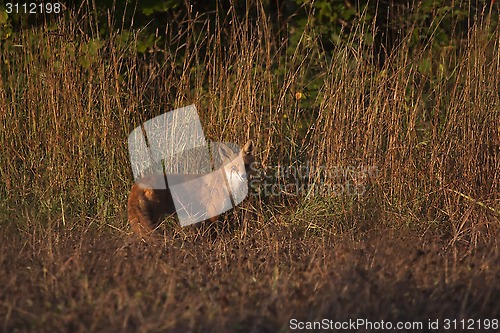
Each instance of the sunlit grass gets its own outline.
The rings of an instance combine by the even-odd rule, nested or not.
[[[5,289],[0,304],[4,330],[87,330],[157,331],[178,328],[203,329],[197,319],[215,329],[251,331],[254,318],[265,318],[259,324],[279,331],[293,314],[308,319],[335,314],[339,319],[368,312],[374,315],[408,320],[404,313],[386,313],[393,302],[420,317],[457,315],[480,316],[484,311],[498,314],[497,266],[500,201],[500,61],[499,26],[484,17],[476,20],[467,37],[453,48],[432,49],[431,43],[410,48],[411,30],[382,67],[372,61],[373,47],[353,37],[326,52],[312,29],[306,29],[296,49],[290,50],[288,36],[274,31],[264,12],[253,22],[231,17],[237,24],[211,26],[200,18],[180,31],[166,33],[164,43],[139,56],[134,52],[139,35],[111,32],[103,38],[90,30],[91,14],[80,21],[56,21],[57,33],[41,27],[23,31],[2,42],[0,59],[0,217],[3,238],[0,264],[6,268],[0,276]],[[256,143],[257,185],[243,205],[227,215],[216,229],[182,229],[169,219],[162,225],[163,243],[150,247],[133,242],[125,215],[127,195],[133,181],[128,159],[127,136],[133,129],[154,116],[191,103],[197,106],[207,140],[243,143],[250,138]],[[277,168],[294,170],[306,166],[308,172],[283,174]],[[341,191],[349,185],[363,191]],[[453,304],[440,305],[456,294]]]

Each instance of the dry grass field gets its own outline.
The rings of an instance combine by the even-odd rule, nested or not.
[[[293,319],[303,323],[327,319],[338,322],[358,320],[423,323],[407,331],[430,331],[429,322],[439,320],[439,329],[468,327],[497,331],[500,314],[500,28],[489,11],[479,15],[455,47],[432,48],[432,39],[410,47],[414,32],[410,29],[381,66],[370,61],[374,47],[362,39],[369,27],[360,24],[357,33],[326,51],[312,29],[306,29],[292,53],[286,46],[289,41],[271,28],[270,17],[260,11],[253,20],[229,15],[231,19],[217,24],[193,13],[181,30],[158,32],[163,38],[145,53],[135,53],[142,32],[102,34],[91,11],[62,15],[49,25],[30,28],[0,43],[0,331],[13,332],[291,332]],[[240,207],[224,215],[219,224],[186,229],[167,219],[161,229],[161,241],[146,245],[131,234],[126,215],[126,201],[133,179],[128,158],[127,136],[136,126],[157,115],[189,104],[196,104],[208,140],[243,143],[252,138],[256,145],[256,162],[251,194]],[[372,331],[369,326],[360,326],[357,331]],[[109,24],[121,25],[111,17]]]

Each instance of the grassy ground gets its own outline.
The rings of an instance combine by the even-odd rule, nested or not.
[[[460,245],[448,246],[433,232],[423,234],[404,228],[378,228],[364,234],[322,235],[308,235],[303,225],[287,226],[275,220],[248,228],[249,236],[239,238],[240,232],[223,232],[211,239],[199,238],[195,232],[166,238],[163,245],[147,246],[138,242],[130,243],[129,237],[108,230],[91,231],[80,226],[71,231],[65,229],[41,230],[35,228],[16,236],[4,237],[1,245],[2,325],[4,331],[98,331],[153,332],[162,331],[185,332],[270,332],[289,331],[289,323],[292,318],[304,321],[331,319],[339,322],[360,319],[396,322],[421,322],[426,329],[429,321],[439,319],[442,331],[445,319],[498,319],[500,311],[498,282],[500,255],[497,237],[471,251]],[[370,331],[361,325],[358,331]]]
[[[413,45],[411,29],[381,68],[370,60],[373,48],[357,35],[325,51],[317,39],[313,28],[305,30],[295,51],[287,52],[288,39],[271,29],[270,19],[262,12],[255,23],[234,17],[231,25],[208,24],[197,16],[182,31],[165,31],[165,43],[155,45],[148,54],[136,56],[135,43],[141,34],[96,36],[92,16],[72,20],[62,17],[50,27],[28,29],[2,42],[0,69],[0,237],[0,324],[3,331],[174,331],[262,332],[289,331],[291,318],[303,321],[365,319],[372,321],[421,321],[428,332],[428,321],[438,320],[442,331],[446,319],[467,320],[498,320],[500,312],[499,268],[500,176],[500,70],[499,27],[487,13],[478,18],[465,36],[452,47],[432,47],[432,40]],[[207,139],[243,143],[251,137],[256,143],[256,173],[250,198],[234,212],[227,214],[219,225],[197,229],[166,223],[160,243],[144,245],[131,236],[125,213],[126,199],[133,180],[128,159],[127,134],[153,116],[191,103],[197,105]]]

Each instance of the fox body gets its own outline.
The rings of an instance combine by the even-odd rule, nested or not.
[[[219,152],[223,165],[221,169],[208,175],[180,174],[154,174],[146,176],[140,179],[133,185],[128,198],[128,217],[132,230],[139,236],[144,238],[150,236],[162,221],[164,217],[175,213],[182,214],[175,208],[180,206],[176,193],[189,193],[188,201],[196,203],[198,210],[203,211],[208,218],[203,220],[216,221],[219,217],[218,213],[224,207],[232,207],[231,199],[243,185],[247,190],[248,184],[247,176],[250,172],[250,167],[254,160],[253,151],[253,141],[248,141],[240,152],[239,156],[225,145],[219,146]]]

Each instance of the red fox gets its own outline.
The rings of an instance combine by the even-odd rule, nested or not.
[[[151,174],[140,179],[132,186],[128,200],[128,219],[133,231],[142,238],[148,238],[158,226],[164,217],[176,213],[182,225],[182,214],[186,215],[186,209],[175,209],[182,204],[176,193],[189,193],[189,198],[185,199],[195,204],[204,215],[198,216],[196,221],[209,221],[214,222],[218,220],[220,213],[233,207],[232,202],[237,194],[238,189],[245,187],[245,195],[248,188],[248,176],[251,172],[251,165],[254,161],[253,151],[254,147],[253,141],[249,140],[237,156],[227,145],[220,144],[218,149],[223,165],[221,169],[206,175],[182,174]]]

